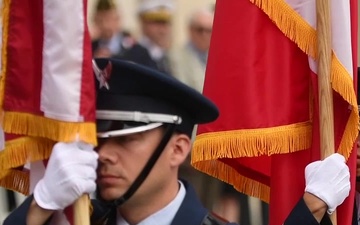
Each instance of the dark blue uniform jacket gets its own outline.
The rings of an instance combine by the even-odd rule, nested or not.
[[[184,199],[171,225],[201,225],[204,220],[205,216],[208,214],[208,210],[203,207],[201,203],[198,199],[194,190],[188,183],[183,181],[186,189],[186,194]],[[314,218],[302,199],[301,199],[294,208],[285,222],[284,225],[317,225],[319,224]],[[31,196],[25,200],[25,201],[6,218],[3,225],[26,225],[26,215],[31,202],[34,197]],[[103,223],[99,223],[99,221],[109,209],[100,202],[96,200],[92,200],[93,208],[93,213],[91,217],[91,225],[103,225]],[[106,225],[116,225],[116,212],[114,211],[109,214],[109,218]],[[329,219],[327,215],[325,215],[320,225],[331,225],[331,221]],[[231,223],[222,223],[229,225],[235,225],[237,224]]]
[[[208,212],[208,210],[204,208],[199,200],[196,195],[194,190],[188,183],[183,181],[186,189],[186,194],[184,200],[179,209],[171,225],[201,225],[204,219]],[[30,196],[16,209],[7,217],[3,225],[26,225],[26,215],[31,202],[34,197]],[[93,208],[93,213],[91,217],[92,225],[99,225],[94,222],[99,220],[104,214],[108,209],[104,206],[98,200],[92,200]],[[111,213],[108,221],[106,225],[116,225],[116,213]],[[237,224],[231,223],[227,223],[227,225],[235,225]]]

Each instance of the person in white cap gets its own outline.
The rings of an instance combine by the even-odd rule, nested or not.
[[[142,36],[139,41],[140,44],[147,49],[150,56],[157,66],[157,69],[162,72],[172,75],[173,74],[171,62],[169,55],[169,50],[171,46],[172,36],[172,20],[175,7],[173,0],[142,0],[139,6],[138,12],[138,16],[142,33]]]

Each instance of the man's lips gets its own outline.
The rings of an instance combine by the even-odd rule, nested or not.
[[[122,178],[119,176],[112,175],[106,174],[100,175],[102,174],[98,175],[97,182],[101,184],[113,184],[117,182],[118,182],[119,178],[120,179]]]

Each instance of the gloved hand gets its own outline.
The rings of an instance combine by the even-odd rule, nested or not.
[[[34,197],[38,205],[44,209],[55,210],[61,210],[70,205],[83,194],[94,192],[96,188],[96,182],[95,184],[98,154],[94,151],[92,146],[81,142],[64,143],[60,142],[53,147],[51,155],[46,168],[44,176],[36,185],[34,191]]]
[[[329,214],[333,213],[337,206],[341,204],[349,194],[350,190],[350,175],[348,166],[345,163],[345,159],[341,154],[335,153],[321,161],[316,161],[308,165],[305,169],[305,173],[306,185],[305,192],[311,193],[319,198],[324,201],[327,205]]]

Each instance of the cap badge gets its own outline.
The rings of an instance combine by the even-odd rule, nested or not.
[[[112,68],[112,63],[109,61],[105,68],[102,70],[98,67],[95,61],[96,60],[92,60],[93,69],[97,79],[99,82],[99,88],[100,90],[103,86],[104,87],[108,90],[110,89],[109,85],[107,81],[110,79]]]

